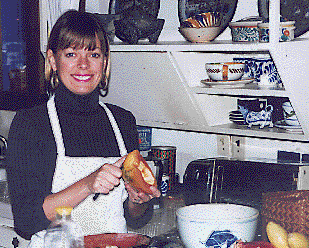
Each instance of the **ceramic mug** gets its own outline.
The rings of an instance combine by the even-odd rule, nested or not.
[[[251,68],[253,71],[254,77],[259,87],[272,88],[282,88],[282,81],[279,74],[278,74],[277,70],[273,61],[270,57],[267,57],[263,58],[253,58],[254,62],[252,67]]]
[[[259,112],[264,109],[266,108],[267,104],[267,99],[251,98],[239,98],[238,97],[237,102],[238,109],[242,109],[243,108],[249,111]]]
[[[294,126],[298,126],[300,125],[297,118],[296,114],[290,102],[289,101],[282,103],[283,113],[284,119],[286,124],[289,125]]]

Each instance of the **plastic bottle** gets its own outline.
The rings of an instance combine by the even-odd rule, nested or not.
[[[72,207],[60,207],[55,209],[57,213],[55,221],[53,221],[46,231],[44,238],[44,248],[84,248],[84,237],[81,229],[78,224],[71,219],[71,215]]]

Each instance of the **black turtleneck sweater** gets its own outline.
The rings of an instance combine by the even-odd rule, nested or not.
[[[56,145],[48,116],[46,103],[29,109],[22,110],[16,113],[9,132],[7,158],[6,166],[15,228],[16,232],[25,239],[30,239],[33,234],[39,231],[47,228],[50,223],[46,217],[42,207],[45,197],[51,194],[52,181],[56,163]],[[98,103],[99,97],[99,91],[97,90],[88,95],[84,96],[76,95],[66,89],[64,85],[60,84],[55,93],[55,102],[62,133],[67,156],[80,156],[115,157],[120,156],[118,145],[113,131],[105,111]],[[106,104],[114,116],[121,132],[128,152],[138,148],[138,136],[135,119],[132,113],[114,105]],[[128,213],[126,217],[128,222]]]

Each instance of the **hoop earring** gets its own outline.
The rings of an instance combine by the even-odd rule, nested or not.
[[[100,89],[100,95],[103,97],[107,96],[108,92],[108,88],[103,88],[105,89]]]
[[[108,85],[106,81],[107,80],[102,80],[99,84],[100,88],[99,86],[100,95],[103,97],[105,97],[108,93]]]
[[[57,71],[53,71],[50,82],[51,86],[52,89],[56,89],[58,85],[59,81],[58,75]]]

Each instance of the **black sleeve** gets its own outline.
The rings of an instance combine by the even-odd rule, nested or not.
[[[14,220],[14,227],[16,232],[22,237],[29,240],[34,233],[46,229],[51,222],[46,217],[43,210],[43,204],[45,197],[51,193],[52,176],[54,172],[55,165],[51,166],[55,161],[55,155],[43,141],[50,139],[48,130],[40,129],[47,123],[36,123],[33,115],[29,116],[25,110],[16,114],[11,125],[8,140],[8,146],[6,164],[6,168],[9,187],[10,198]]]
[[[127,224],[127,226],[133,229],[137,229],[141,228],[147,224],[151,219],[153,215],[153,204],[150,203],[152,202],[144,203],[149,205],[148,206],[144,214],[144,215],[141,216],[137,218],[134,218],[130,215],[128,207],[128,199],[130,198],[127,198],[124,203],[124,214]]]

